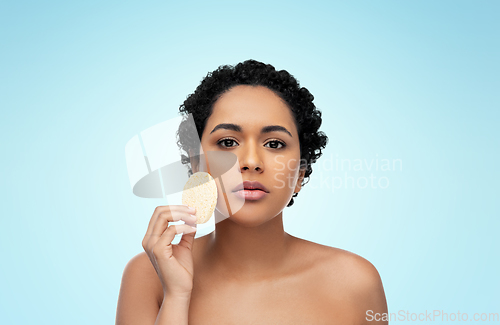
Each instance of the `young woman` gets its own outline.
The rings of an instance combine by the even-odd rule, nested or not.
[[[321,155],[321,150],[327,145],[327,137],[318,130],[322,122],[321,115],[313,103],[313,97],[306,88],[301,88],[295,78],[287,72],[253,60],[249,60],[234,66],[223,66],[208,75],[180,108],[181,113],[193,115],[203,151],[229,151],[237,156],[242,179],[259,185],[259,194],[247,188],[242,195],[246,198],[243,207],[232,215],[216,224],[216,230],[209,235],[195,239],[194,211],[182,205],[159,206],[155,209],[142,243],[145,251],[131,259],[124,271],[117,308],[116,325],[170,324],[181,325],[190,324],[386,324],[366,316],[387,313],[386,299],[379,274],[371,263],[353,253],[303,240],[285,232],[283,226],[283,210],[291,205],[312,172],[312,165]],[[199,162],[190,159],[191,173],[198,171]],[[184,233],[178,245],[171,244],[175,234]],[[168,226],[169,222],[183,220],[185,224]],[[214,214],[221,214],[222,208],[219,203]],[[179,142],[186,150],[186,143]]]

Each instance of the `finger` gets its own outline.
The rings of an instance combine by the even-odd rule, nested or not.
[[[163,256],[168,259],[173,256],[172,244],[171,244],[176,234],[182,234],[180,233],[188,234],[193,233],[197,230],[192,227],[185,224],[180,224],[178,225],[170,225],[165,231],[160,238],[155,244],[153,248],[153,252],[155,256]]]
[[[196,220],[196,217],[190,214],[183,209],[179,210],[173,209],[172,210],[160,213],[157,218],[151,234],[151,237],[153,240],[160,237],[168,226],[169,222],[173,222],[182,221],[193,224]]]
[[[170,222],[175,221],[179,221],[181,220],[188,224],[194,226],[196,221],[196,216],[194,215],[196,211],[194,208],[188,208],[187,210],[183,208],[179,209],[169,211],[172,219],[167,219],[169,223]],[[161,228],[161,232],[165,231]],[[160,214],[159,218],[162,215]],[[158,218],[157,221],[158,223]]]
[[[159,214],[165,211],[169,211],[171,209],[175,207],[171,206],[167,206],[158,206],[156,207],[152,216],[150,219],[146,233],[145,237],[146,236],[149,236],[152,232],[154,225]]]
[[[184,233],[182,236],[180,241],[178,245],[181,246],[188,248],[190,250],[192,250],[194,240],[196,232],[197,231],[190,233]]]
[[[168,205],[166,206],[158,206],[155,210],[151,218],[145,235],[143,240],[143,244],[144,248],[155,230],[155,225],[159,217],[162,213],[166,213],[176,211],[176,215],[178,211],[184,211],[188,213],[192,213],[194,214],[193,210],[188,207],[184,205]],[[163,233],[164,229],[161,229],[160,233]],[[175,216],[172,218],[177,217]]]

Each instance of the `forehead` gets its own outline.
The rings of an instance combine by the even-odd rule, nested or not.
[[[281,125],[287,128],[293,135],[297,133],[293,115],[290,109],[287,105],[281,98],[268,88],[261,86],[238,85],[232,88],[221,96],[214,104],[211,116],[207,121],[206,128],[210,129],[219,123],[224,122],[228,122],[241,125],[245,131],[247,130],[251,131],[255,130],[260,131],[261,127],[267,125]]]

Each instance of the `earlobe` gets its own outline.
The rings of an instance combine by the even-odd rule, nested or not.
[[[191,167],[193,174],[199,171],[199,156],[196,157],[192,149],[189,149],[189,155]]]

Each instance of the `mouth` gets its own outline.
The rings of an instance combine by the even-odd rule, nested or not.
[[[244,191],[261,191],[266,193],[270,193],[264,185],[257,181],[244,181],[244,182],[236,186],[233,190],[233,192]]]
[[[244,181],[244,182],[235,187],[233,191],[237,196],[245,200],[253,201],[254,200],[259,200],[265,197],[269,192],[266,187],[262,184],[256,181]]]

